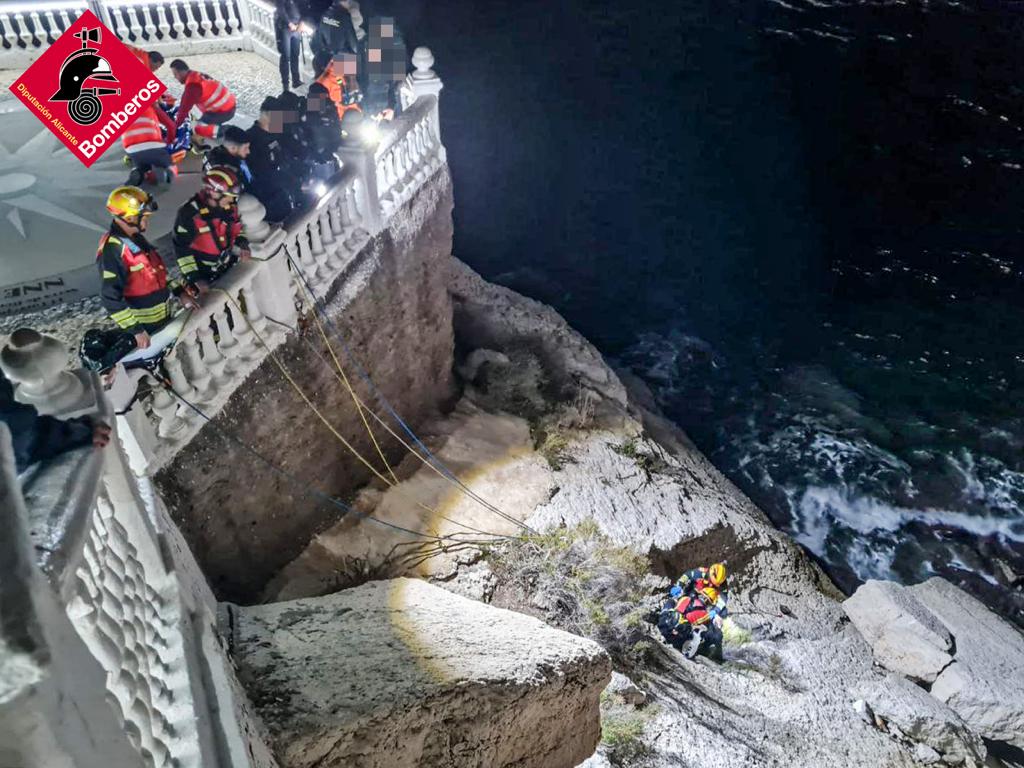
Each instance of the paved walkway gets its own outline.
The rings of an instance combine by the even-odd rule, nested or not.
[[[19,72],[0,70],[0,257],[0,294],[9,286],[64,274],[77,276],[78,281],[90,276],[98,239],[110,221],[103,205],[109,189],[125,182],[128,173],[120,146],[112,148],[90,168],[86,168],[7,90]],[[249,128],[264,97],[281,91],[277,66],[254,54],[239,52],[190,56],[185,59],[193,67],[227,83],[238,98],[238,114],[232,123]],[[151,239],[155,240],[169,231],[176,207],[194,192],[198,182],[196,162],[170,188],[158,191],[161,209],[151,222]],[[172,93],[179,97],[182,89],[165,66],[158,74]]]

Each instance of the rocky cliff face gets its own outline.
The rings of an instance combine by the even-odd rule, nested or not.
[[[340,276],[326,304],[353,357],[372,372],[374,383],[414,428],[450,405],[453,394],[451,305],[446,282],[452,235],[450,180],[445,169],[436,174]],[[341,510],[314,497],[302,496],[301,487],[288,482],[208,426],[155,478],[178,523],[219,596],[242,602],[254,600],[268,579],[299,552],[314,534],[341,517]],[[370,479],[370,471],[348,453],[302,401],[268,358],[238,389],[216,419],[304,483],[344,499]],[[339,384],[317,329],[302,326],[277,353],[306,393],[329,415],[332,425],[364,455],[377,457],[347,390]],[[350,364],[347,371],[359,397],[370,404],[376,398]],[[397,461],[404,449],[385,433],[377,436],[386,455]],[[343,357],[342,342],[333,342],[338,355]]]

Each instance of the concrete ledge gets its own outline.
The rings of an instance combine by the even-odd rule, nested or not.
[[[600,736],[598,697],[610,678],[610,660],[597,644],[551,628],[535,619],[463,598],[418,580],[399,579],[375,582],[324,597],[236,609],[232,645],[243,682],[274,737],[278,760],[290,768],[397,768],[406,766],[564,768],[576,766],[594,752]]]

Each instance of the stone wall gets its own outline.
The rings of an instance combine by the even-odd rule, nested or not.
[[[297,555],[315,533],[339,519],[344,510],[302,491],[307,486],[343,498],[372,478],[371,472],[348,452],[285,380],[273,361],[266,358],[234,393],[213,424],[234,433],[298,479],[298,484],[282,476],[208,425],[157,474],[157,485],[219,597],[248,602],[277,570]],[[450,405],[454,394],[452,312],[447,284],[452,238],[452,189],[446,166],[432,176],[409,202],[391,216],[387,227],[375,236],[336,280],[326,299],[327,309],[353,355],[402,417],[414,428]],[[307,312],[299,328],[276,352],[291,374],[336,429],[379,469],[384,469],[345,387],[339,380],[315,325]],[[359,396],[369,404],[376,400],[335,340],[335,350]],[[401,457],[401,446],[377,428],[378,439],[390,461]]]

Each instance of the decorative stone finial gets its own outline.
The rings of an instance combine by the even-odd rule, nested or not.
[[[19,402],[31,405],[40,413],[46,415],[66,415],[95,407],[93,395],[83,378],[68,369],[69,362],[67,350],[57,339],[41,334],[31,328],[20,328],[12,334],[8,343],[0,353],[0,366],[5,374],[16,386],[15,399]]]
[[[407,108],[421,96],[431,95],[438,96],[444,84],[432,68],[435,62],[433,55],[429,48],[419,47],[414,50],[411,60],[415,70],[406,79],[401,88],[401,96],[403,108]]]
[[[266,209],[255,196],[243,193],[238,202],[239,215],[242,221],[244,234],[251,243],[259,243],[267,239],[271,232],[271,226],[265,221]]]
[[[435,62],[434,56],[429,48],[421,46],[415,49],[411,59],[413,65],[416,71],[412,73],[411,77],[415,80],[423,80],[435,78],[437,77],[436,73],[431,69]]]

